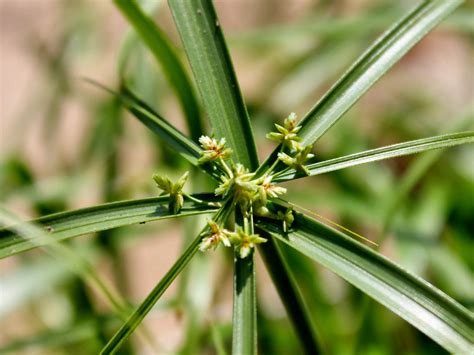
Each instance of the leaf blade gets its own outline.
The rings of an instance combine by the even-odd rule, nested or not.
[[[160,219],[212,212],[216,209],[205,205],[198,206],[194,201],[186,201],[180,213],[176,215],[169,212],[168,207],[168,197],[159,197],[136,200],[123,201],[104,204],[72,211],[58,213],[36,219],[32,222],[42,225],[54,240],[58,241],[82,235],[133,224],[150,222]],[[0,229],[0,259],[9,256],[43,245],[47,245],[50,241],[39,238],[37,241],[25,239],[6,229]],[[201,199],[215,199],[211,194],[195,195]]]
[[[334,272],[357,287],[423,332],[449,351],[457,353],[467,353],[473,349],[474,336],[472,329],[474,319],[472,314],[442,292],[422,279],[412,275],[381,255],[364,246],[341,233],[303,215],[296,212],[294,229],[285,236],[279,226],[263,221],[259,221],[258,225],[276,237]]]
[[[312,164],[307,166],[310,172],[310,176],[321,174],[350,167],[377,161],[394,158],[436,149],[451,147],[463,144],[469,144],[474,143],[474,131],[467,131],[465,132],[453,133],[410,141],[373,149]],[[278,175],[273,181],[281,182],[303,177],[306,177],[298,173],[292,169]]]
[[[256,169],[258,165],[257,151],[249,119],[219,22],[211,0],[196,0],[184,1],[170,0],[169,4],[194,75],[206,110],[214,131],[218,138],[225,137],[229,145],[234,151],[234,155],[239,162],[252,169]]]
[[[259,246],[259,252],[271,277],[273,283],[284,306],[302,346],[307,354],[318,354],[322,353],[311,317],[309,313],[300,290],[292,273],[275,239],[265,231],[257,229],[258,233],[268,241],[264,244]]]
[[[161,296],[198,251],[201,240],[201,236],[198,236],[173,265],[171,268],[150,293],[135,311],[109,341],[100,353],[103,354],[113,354],[117,352],[120,347],[128,338],[143,320]]]
[[[197,101],[189,78],[174,48],[160,28],[153,22],[153,20],[142,11],[136,1],[122,0],[114,0],[115,4],[133,27],[140,37],[148,47],[154,56],[156,60],[161,66],[168,81],[173,88],[180,102],[181,108],[184,113],[191,136],[194,141],[197,141],[203,132],[203,127],[199,110],[199,106]]]
[[[165,291],[198,251],[201,242],[205,232],[209,230],[209,226],[206,226],[203,230],[186,249],[183,253],[166,274],[159,282],[146,298],[114,335],[105,346],[102,350],[100,354],[112,354],[117,352],[121,346],[130,336],[157,302]],[[227,218],[229,213],[228,209],[231,201],[227,200],[223,205],[216,213],[213,218],[216,221]]]
[[[302,144],[311,144],[321,137],[357,100],[407,52],[433,28],[458,6],[462,3],[462,0],[449,1],[439,0],[437,1],[424,1],[382,35],[356,62],[316,105],[310,110],[303,120],[300,135],[302,139]]]
[[[330,128],[335,124],[350,107],[366,92],[400,59],[433,28],[458,6],[462,3],[462,0],[447,1],[443,0],[424,0],[399,21],[390,28],[363,53],[359,58],[314,106],[305,116],[301,123],[302,127],[299,134],[302,139],[302,144],[313,144]],[[276,158],[276,153],[281,147],[277,147],[267,160],[260,166],[259,172],[272,164]]]
[[[232,354],[241,355],[248,355],[257,354],[257,328],[256,305],[256,291],[255,268],[255,255],[254,251],[244,259],[240,258],[238,251],[234,251],[234,281],[233,308],[232,327],[233,332],[232,341]]]

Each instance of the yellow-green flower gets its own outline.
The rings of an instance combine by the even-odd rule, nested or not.
[[[185,172],[178,180],[175,184],[166,176],[161,176],[157,174],[153,174],[153,178],[157,185],[165,194],[169,194],[169,202],[168,207],[170,212],[177,214],[181,209],[184,203],[184,199],[182,190],[187,179],[189,173]]]
[[[277,218],[283,222],[283,230],[285,233],[287,232],[289,227],[291,226],[294,221],[294,216],[291,208],[289,208],[283,213],[282,211],[278,211],[277,214]]]
[[[225,159],[229,158],[233,151],[229,148],[225,148],[226,141],[225,138],[221,138],[218,142],[215,138],[211,138],[207,136],[201,136],[199,139],[201,146],[204,150],[201,154],[199,161],[198,159],[198,164],[201,164],[219,159]]]
[[[231,176],[222,175],[221,178],[222,183],[219,185],[215,191],[215,194],[218,195],[226,196],[232,193],[252,192],[253,193],[257,191],[257,187],[256,182],[252,181],[253,173],[249,173],[248,169],[246,169],[243,165],[238,163],[233,166],[232,172]]]
[[[263,180],[263,181],[258,187],[258,191],[260,200],[259,203],[263,205],[266,205],[268,197],[269,198],[275,198],[279,195],[285,194],[287,191],[287,189],[283,187],[277,185],[271,182],[272,178],[272,176],[266,176]]]
[[[235,248],[238,252],[241,259],[246,258],[250,253],[252,248],[254,248],[258,244],[264,243],[268,240],[261,237],[257,234],[249,234],[245,233],[241,227],[238,227],[236,232],[228,232],[230,242],[233,244]]]
[[[216,249],[221,243],[225,246],[230,248],[231,244],[226,234],[231,233],[225,229],[219,227],[217,223],[213,221],[209,221],[208,224],[211,230],[210,234],[205,237],[201,242],[199,248],[202,251],[206,251],[210,249]]]
[[[278,159],[288,166],[298,171],[302,172],[306,175],[310,175],[310,171],[308,169],[305,165],[309,159],[313,158],[314,154],[310,153],[313,145],[308,145],[298,149],[296,154],[293,158],[287,154],[282,152],[278,153]]]
[[[274,140],[292,149],[296,150],[300,147],[298,142],[301,140],[297,135],[302,126],[298,126],[296,119],[297,117],[295,113],[291,113],[284,121],[284,126],[279,125],[275,123],[275,126],[278,132],[271,132],[266,135],[267,138]]]

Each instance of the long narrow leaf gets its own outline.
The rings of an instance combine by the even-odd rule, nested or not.
[[[129,337],[143,320],[169,286],[197,252],[202,238],[199,235],[188,248],[184,252],[167,273],[155,287],[147,297],[113,337],[102,350],[100,354],[113,354],[117,352],[121,346]]]
[[[258,223],[259,227],[331,270],[379,302],[423,332],[450,352],[467,354],[474,350],[474,319],[473,314],[439,290],[422,279],[411,274],[386,258],[339,232],[319,222],[297,213],[291,231],[285,234],[278,225],[263,220]]]
[[[273,283],[282,301],[298,337],[306,353],[315,355],[321,353],[320,348],[313,324],[298,286],[275,239],[265,231],[259,229],[258,231],[261,236],[266,238],[267,242],[259,247],[260,254],[271,277]]]
[[[124,85],[120,93],[114,91],[92,80],[87,80],[92,84],[116,96],[129,111],[146,126],[157,135],[174,150],[195,166],[198,166],[198,160],[202,151],[199,146],[177,129],[145,103],[141,100],[128,88]],[[199,166],[215,179],[219,179],[219,174],[216,168],[206,164]]]
[[[33,220],[32,222],[43,227],[54,240],[58,241],[82,235],[133,224],[144,223],[160,219],[213,212],[216,208],[186,200],[182,209],[179,214],[172,214],[168,208],[168,197],[159,197],[135,200],[115,202],[72,211],[58,213]],[[26,239],[7,229],[0,229],[0,259],[12,255],[43,245],[50,243],[50,238],[45,239],[40,237],[33,239]],[[213,195],[196,195],[199,199],[212,200]]]
[[[234,287],[233,310],[233,323],[232,354],[239,355],[248,355],[257,354],[257,328],[256,305],[255,263],[255,256],[253,250],[252,253],[242,260],[236,251],[234,257]]]
[[[306,115],[302,122],[302,128],[299,134],[302,139],[302,144],[311,144],[318,140],[331,126],[335,124],[350,107],[366,92],[402,57],[433,28],[462,3],[462,0],[424,0],[403,18],[396,23],[377,40],[315,105]],[[277,154],[272,154],[259,170],[272,164]],[[274,151],[279,151],[279,147]]]
[[[170,0],[169,3],[198,87],[214,132],[219,137],[225,137],[229,145],[233,150],[237,161],[252,169],[256,169],[258,165],[256,147],[249,119],[226,45],[219,21],[217,17],[211,0]]]
[[[421,152],[464,144],[474,143],[474,131],[466,131],[468,132],[453,133],[416,140],[406,142],[383,147],[328,160],[308,165],[311,176],[325,173],[367,163],[398,157]],[[305,176],[298,173],[292,169],[278,175],[274,180],[279,182],[291,180]]]
[[[101,351],[101,354],[112,354],[117,352],[122,344],[126,341],[138,326],[160,298],[165,291],[198,251],[204,232],[208,231],[210,227],[206,226],[201,234],[200,233],[179,258],[146,298],[129,318],[115,334]],[[219,210],[215,215],[213,219],[218,222],[221,218],[225,220],[229,214],[230,200],[228,200]]]
[[[300,134],[303,144],[311,144],[320,137],[385,73],[433,28],[463,2],[459,0],[426,0],[421,3],[406,16],[394,25],[375,42],[356,62],[316,105],[309,112],[303,120]]]
[[[191,137],[195,142],[203,133],[203,129],[197,101],[195,97],[191,83],[181,62],[173,46],[162,31],[140,8],[135,0],[114,0],[114,2],[128,20],[151,51],[159,64],[161,64],[163,71],[177,95],[184,113]]]

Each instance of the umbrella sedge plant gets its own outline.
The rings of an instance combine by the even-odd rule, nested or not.
[[[449,352],[468,353],[473,350],[473,315],[456,301],[424,280],[408,272],[364,243],[360,235],[313,212],[299,207],[291,202],[291,194],[280,183],[359,165],[474,142],[474,131],[463,131],[422,138],[323,161],[318,160],[318,140],[405,54],[462,2],[457,0],[438,0],[422,1],[384,32],[353,64],[300,121],[291,110],[266,137],[276,143],[274,152],[264,159],[259,160],[251,124],[233,67],[219,20],[211,0],[168,0],[169,5],[190,65],[200,97],[199,101],[187,73],[170,41],[154,21],[146,15],[135,0],[113,0],[116,5],[161,66],[166,77],[176,94],[192,137],[187,137],[138,97],[128,85],[124,76],[119,90],[111,91],[125,108],[193,166],[216,181],[217,186],[214,190],[190,194],[184,192],[183,188],[193,175],[184,170],[176,182],[158,172],[153,177],[159,196],[146,199],[116,202],[42,217],[32,222],[42,227],[51,238],[24,238],[15,232],[18,228],[6,228],[0,231],[0,257],[6,257],[47,244],[94,232],[167,218],[176,218],[204,213],[209,216],[207,225],[194,238],[166,274],[144,300],[128,317],[102,349],[103,354],[117,353],[140,324],[170,285],[197,253],[208,253],[218,248],[228,248],[233,251],[233,293],[232,354],[257,354],[257,325],[255,252],[259,251],[305,352],[311,355],[324,352],[313,318],[319,316],[309,313],[294,277],[292,267],[286,260],[281,248],[292,248],[332,271],[418,329]],[[204,132],[203,114],[208,117],[213,134]]]

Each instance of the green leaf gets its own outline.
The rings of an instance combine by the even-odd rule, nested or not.
[[[186,200],[182,209],[179,214],[171,214],[168,208],[168,197],[163,197],[115,202],[77,210],[58,213],[42,217],[31,222],[42,226],[54,240],[58,241],[82,235],[133,224],[144,223],[160,219],[177,217],[196,214],[209,213],[217,209],[206,204],[199,204],[195,202]],[[31,239],[25,239],[17,234],[6,229],[0,229],[0,259],[9,256],[43,245],[47,245],[51,241],[40,236]],[[200,199],[209,200],[215,200],[215,196],[207,194],[203,195],[193,195]]]
[[[169,286],[193,257],[199,249],[199,245],[201,241],[202,237],[198,236],[184,252],[167,273],[155,287],[147,297],[110,340],[102,350],[100,354],[112,354],[117,352],[120,347],[129,337],[143,320]]]
[[[275,239],[265,231],[258,229],[258,233],[268,241],[264,244],[260,245],[258,249],[277,291],[279,296],[283,303],[297,335],[304,349],[307,354],[317,354],[321,353],[319,348],[317,336],[305,303],[299,288]]]
[[[198,159],[200,158],[202,150],[199,146],[177,129],[145,103],[141,100],[127,87],[123,85],[120,94],[92,80],[86,80],[90,83],[106,91],[120,99],[130,112],[152,131],[156,134],[176,152],[182,156],[194,166],[198,166],[216,179],[219,179],[220,174],[217,168],[208,164],[198,164]]]
[[[328,268],[379,302],[423,332],[450,352],[457,353],[468,353],[473,350],[474,335],[473,331],[474,319],[473,314],[442,292],[422,279],[411,274],[383,256],[364,246],[343,234],[323,224],[296,212],[295,221],[290,232],[285,234],[280,226],[262,220],[258,222],[258,226],[292,247]]]
[[[225,137],[229,145],[234,151],[234,155],[237,161],[252,169],[256,169],[258,165],[258,160],[255,143],[249,119],[234,71],[221,28],[211,0],[170,0],[169,4],[194,75],[207,113],[215,134],[218,138]]]
[[[233,308],[233,322],[232,354],[237,355],[248,355],[257,354],[257,328],[256,305],[255,261],[254,250],[248,256],[242,259],[237,251],[234,252],[234,285]]]
[[[151,51],[157,61],[161,65],[168,82],[172,85],[181,105],[183,111],[189,128],[191,137],[195,142],[202,135],[203,129],[198,105],[191,83],[181,62],[174,48],[160,28],[154,23],[152,19],[143,12],[135,0],[114,0],[114,2],[128,20]]]
[[[204,229],[186,249],[177,261],[173,265],[164,277],[160,281],[146,298],[135,311],[115,334],[101,351],[101,354],[112,354],[118,351],[120,347],[130,336],[157,302],[169,286],[189,262],[199,249],[199,246],[205,232],[209,230],[208,225]],[[214,221],[224,220],[228,217],[231,201],[227,200],[217,212],[213,218]]]
[[[448,134],[426,138],[400,143],[349,155],[312,164],[307,166],[311,176],[321,174],[354,166],[367,163],[418,153],[435,149],[450,147],[463,144],[474,143],[474,131],[467,131],[456,133]],[[292,169],[281,173],[273,180],[279,182],[291,180],[305,176]]]
[[[59,243],[49,234],[35,224],[30,222],[23,223],[17,216],[0,206],[0,225],[9,225],[9,228],[22,237],[39,246],[40,244],[47,245],[44,249],[58,260],[62,262],[64,267],[75,273],[95,289],[95,290],[120,316],[126,311],[127,305],[121,295],[98,274],[96,270],[78,249],[71,249],[68,245]]]
[[[366,92],[400,59],[433,28],[458,6],[462,3],[462,0],[425,0],[416,7],[381,36],[348,70],[305,116],[301,123],[302,127],[299,135],[302,139],[301,144],[312,144],[320,138],[331,126],[335,124],[350,107]],[[281,147],[277,147],[275,151],[259,169],[261,171],[272,164],[276,157],[276,153]]]

